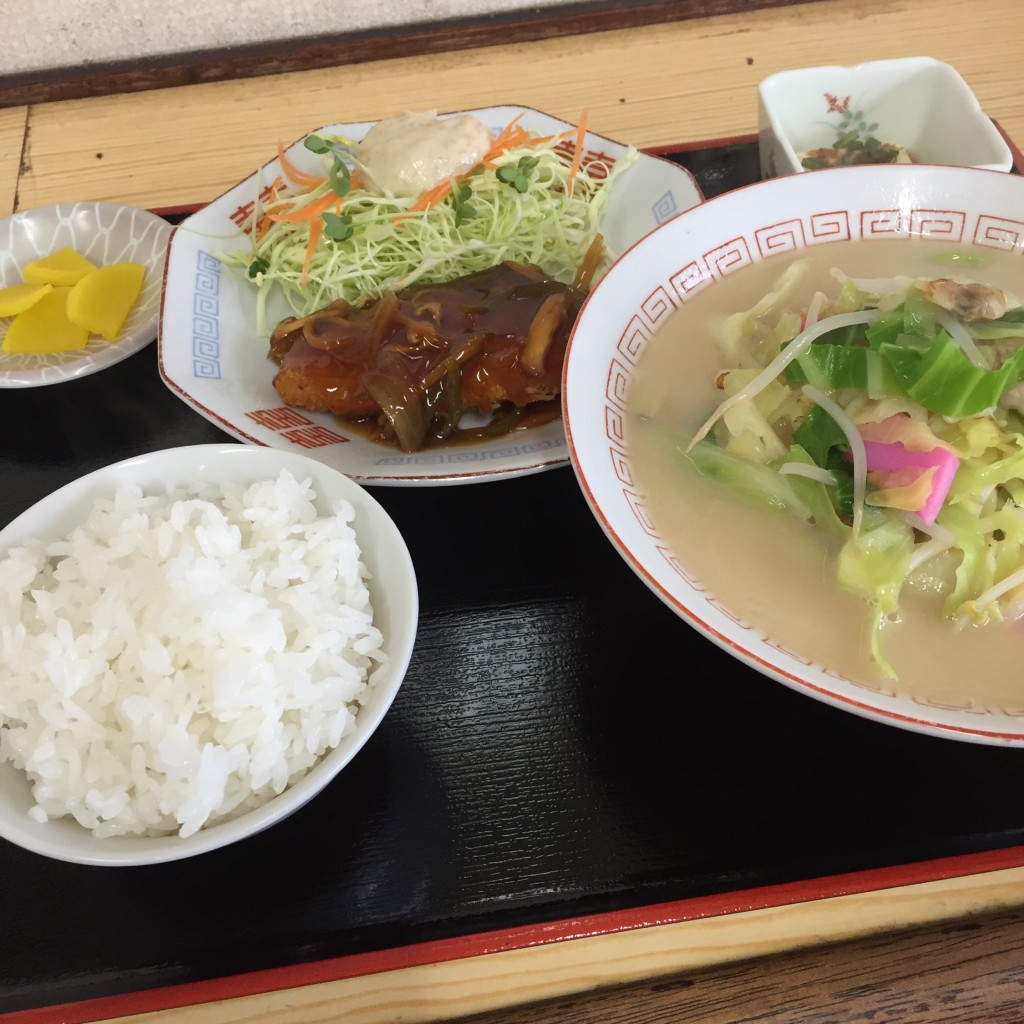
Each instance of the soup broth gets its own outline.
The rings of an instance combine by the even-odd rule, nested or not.
[[[665,438],[690,439],[723,398],[714,381],[724,365],[717,342],[725,316],[750,308],[771,290],[793,258],[810,258],[812,266],[789,307],[804,308],[817,288],[834,297],[840,286],[830,271],[835,268],[852,277],[876,278],[898,276],[935,278],[962,273],[1020,296],[1024,295],[1024,267],[1019,256],[919,239],[832,243],[749,266],[693,295],[658,331],[640,356],[627,397],[626,439],[637,485],[658,531],[691,575],[733,615],[784,649],[863,686],[943,706],[1024,713],[1024,675],[1017,666],[1024,648],[1024,621],[973,625],[954,623],[942,615],[943,594],[904,591],[898,616],[881,627],[882,644],[899,680],[888,678],[872,660],[869,645],[869,607],[865,601],[842,589],[836,579],[837,544],[830,535],[791,516],[747,503],[703,476]],[[964,262],[947,262],[955,252]]]

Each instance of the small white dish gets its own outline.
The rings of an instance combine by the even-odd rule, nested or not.
[[[366,484],[395,486],[463,484],[521,476],[568,464],[568,453],[561,419],[478,443],[435,448],[410,454],[367,440],[337,417],[284,406],[273,386],[274,366],[268,359],[268,339],[256,331],[256,288],[223,266],[216,253],[249,245],[237,223],[246,205],[283,172],[276,159],[177,226],[170,241],[158,341],[160,373],[170,389],[203,416],[241,441],[303,452]],[[618,255],[653,228],[704,199],[690,172],[666,159],[644,154],[619,178],[600,224],[609,253]],[[496,134],[517,116],[522,127],[544,136],[572,129],[569,123],[520,105],[468,110]],[[629,147],[589,132],[585,135],[585,152],[619,158]],[[322,174],[322,164],[298,140],[285,150],[289,160],[302,169]],[[360,140],[375,122],[331,125],[317,132]],[[275,324],[289,312],[279,295],[268,301],[267,323]]]
[[[82,377],[120,362],[156,339],[166,249],[172,228],[167,221],[144,209],[102,202],[74,202],[20,211],[0,221],[0,288],[21,283],[21,267],[66,245],[99,266],[126,260],[143,264],[145,268],[142,290],[120,336],[113,343],[93,336],[84,349],[50,354],[12,354],[0,352],[0,388],[30,387],[57,383]],[[10,318],[0,318],[0,341],[6,333]]]
[[[26,849],[58,860],[100,866],[128,866],[168,862],[201,854],[252,836],[289,816],[317,795],[353,758],[377,729],[398,693],[410,661],[418,625],[418,591],[413,563],[401,534],[381,505],[363,488],[335,470],[300,453],[232,443],[175,448],[138,456],[103,468],[71,482],[33,505],[0,532],[0,556],[29,538],[48,540],[64,537],[86,517],[96,497],[111,497],[118,485],[137,484],[147,493],[163,493],[164,488],[199,482],[247,484],[276,477],[283,470],[289,470],[298,481],[309,477],[317,496],[317,512],[325,513],[340,498],[349,501],[356,512],[352,525],[358,539],[361,560],[372,575],[368,583],[375,624],[382,632],[387,661],[375,671],[372,686],[355,718],[356,728],[294,784],[257,808],[233,819],[213,823],[189,836],[118,836],[99,838],[68,816],[38,823],[28,813],[34,803],[28,776],[9,762],[0,763],[0,836]]]
[[[1014,160],[1010,148],[964,79],[953,67],[927,56],[867,62],[856,66],[827,66],[784,70],[766,78],[759,84],[759,139],[762,179],[805,171],[801,154],[820,147],[829,147],[845,132],[856,131],[863,141],[868,135],[888,144],[907,149],[914,163],[950,165],[1010,171]]]

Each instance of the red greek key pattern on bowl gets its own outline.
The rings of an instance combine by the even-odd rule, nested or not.
[[[859,681],[851,678],[840,672],[835,671],[821,665],[816,666],[826,676],[849,686],[891,699],[897,699],[897,691],[891,684],[871,681]]]
[[[616,347],[620,354],[631,364],[635,364],[637,358],[650,336],[649,329],[640,316],[636,313],[631,318],[625,329],[620,337]]]
[[[752,628],[747,621],[739,617],[727,606],[719,600],[711,595],[707,595],[706,599],[708,604],[714,608],[723,616],[740,628],[746,631],[753,632]]]
[[[907,233],[903,218],[903,213],[899,208],[884,210],[863,211],[860,216],[861,230],[861,236],[865,238],[880,237],[906,237]]]
[[[1024,223],[1018,221],[991,215],[980,215],[977,222],[973,240],[975,244],[982,245],[1006,251],[1011,251],[1024,246]]]
[[[692,577],[678,560],[675,555],[669,548],[659,545],[655,548],[660,557],[670,566],[672,570],[690,586],[693,590],[703,593],[705,589],[696,578]]]
[[[799,217],[769,225],[755,230],[756,248],[762,257],[795,251],[809,246],[823,243],[849,240],[851,236],[849,212],[845,210],[834,210],[810,214],[806,224]]]
[[[809,244],[850,240],[852,236],[849,211],[845,210],[834,210],[815,213],[810,216]]]
[[[966,214],[962,211],[930,209],[911,210],[909,230],[911,236],[917,236],[955,241],[963,241],[966,219]]]
[[[794,660],[805,666],[810,666],[815,663],[810,659],[802,655],[780,642],[767,635],[762,635],[762,639],[767,646],[777,651],[785,656]]]
[[[630,489],[623,488],[622,492],[625,500],[642,530],[649,536],[657,538],[659,534],[645,506],[636,493]]]
[[[618,480],[629,488],[634,488],[635,484],[632,472],[631,463],[624,453],[613,447],[609,449],[611,458],[613,469]]]
[[[989,708],[989,712],[994,712],[1000,715],[1005,715],[1009,718],[1024,718],[1024,708]]]
[[[722,277],[741,268],[749,265],[753,262],[749,245],[745,237],[741,236],[723,243],[705,254],[705,259],[715,276]]]
[[[941,700],[924,696],[912,696],[910,700],[922,707],[930,707],[942,710],[959,712],[980,715],[988,715],[992,709],[977,703],[971,698],[967,696],[959,700]]]
[[[665,287],[660,284],[641,304],[641,308],[649,325],[653,328],[657,326],[659,322],[673,312],[676,307],[676,303]]]
[[[762,258],[784,252],[791,252],[804,247],[806,243],[803,223],[798,217],[790,220],[763,227],[755,230],[756,248]]]
[[[624,431],[624,419],[620,409],[606,404],[605,409],[605,433],[611,445],[621,448],[625,448]]]
[[[685,302],[689,295],[710,284],[713,279],[706,265],[693,261],[672,274],[669,278],[669,284],[681,302]]]
[[[631,373],[631,369],[616,360],[612,360],[609,369],[605,392],[607,400],[616,406],[623,407],[626,393]]]

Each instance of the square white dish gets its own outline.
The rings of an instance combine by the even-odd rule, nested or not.
[[[850,130],[908,150],[914,163],[962,166],[1009,171],[1014,163],[1011,150],[967,83],[953,67],[927,56],[867,62],[856,66],[826,66],[786,70],[765,78],[758,87],[759,139],[762,179],[805,171],[800,155],[812,149],[831,146],[839,136]]]

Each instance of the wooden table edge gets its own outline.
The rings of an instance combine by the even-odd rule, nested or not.
[[[744,14],[761,9],[796,6],[814,0],[633,0],[628,5],[615,0],[579,0],[567,3],[438,20],[388,25],[356,31],[334,31],[318,35],[169,53],[147,57],[0,74],[0,108],[12,105],[74,99],[313,70],[401,57],[454,52],[471,48],[502,45],[734,14]]]
[[[560,939],[527,947],[458,958],[221,999],[215,998],[119,1016],[114,1006],[130,997],[96,1002],[97,1014],[73,1019],[123,1024],[251,1024],[271,1020],[278,1024],[325,1024],[342,1011],[346,1024],[425,1024],[591,992],[599,989],[844,942],[887,932],[893,933],[1024,905],[1024,865],[955,877],[676,922]],[[1,1024],[33,1024],[43,1018],[26,1014],[0,1018]]]
[[[0,216],[8,216],[18,208],[17,196],[19,183],[23,168],[29,119],[29,106],[0,108]]]

